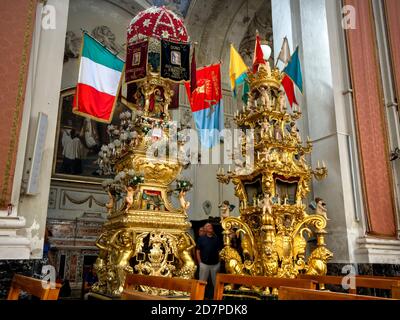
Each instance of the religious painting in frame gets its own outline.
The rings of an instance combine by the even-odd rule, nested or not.
[[[52,178],[55,180],[66,180],[78,182],[95,183],[101,183],[107,176],[102,175],[99,169],[97,161],[99,152],[102,145],[110,143],[107,131],[108,124],[97,122],[94,120],[74,114],[72,110],[73,101],[75,93],[75,88],[70,88],[62,91],[60,95],[59,107],[53,164],[53,171]],[[128,111],[128,108],[121,103],[117,103],[114,112],[111,124],[115,124],[119,123],[119,115],[123,112]]]

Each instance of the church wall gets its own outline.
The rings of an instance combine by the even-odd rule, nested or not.
[[[30,60],[32,44],[32,35],[37,17],[36,10],[36,1],[16,1],[12,6],[2,2],[2,10],[4,17],[1,23],[0,34],[6,55],[2,58],[1,71],[2,81],[1,85],[3,93],[1,99],[4,109],[1,128],[2,143],[0,147],[3,155],[0,164],[1,179],[0,212],[0,258],[28,258],[30,254],[29,239],[17,235],[17,230],[23,228],[26,222],[25,218],[17,215],[18,208],[19,192],[21,184],[22,169],[19,163],[20,154],[24,152],[25,146],[20,138],[24,132],[23,120],[26,100],[25,93],[29,89],[28,72],[31,68]]]
[[[66,22],[68,11],[68,1],[55,0],[46,2],[52,13],[48,16],[49,12],[43,9],[43,3],[36,8],[32,0],[32,13],[36,15],[35,24],[32,28],[25,27],[32,39],[28,38],[13,36],[17,44],[20,38],[32,47],[31,53],[22,51],[29,61],[21,62],[21,66],[29,66],[29,70],[24,70],[23,75],[27,77],[26,93],[21,85],[16,87],[22,96],[15,101],[23,103],[23,109],[15,111],[14,116],[22,116],[18,138],[18,151],[16,155],[15,170],[12,187],[12,197],[13,211],[10,216],[0,217],[0,224],[1,234],[7,236],[1,238],[0,249],[0,258],[16,259],[41,258],[47,211],[48,194],[53,156],[54,138],[57,109],[61,78],[61,65],[64,47],[64,41]],[[49,123],[46,133],[40,169],[36,172],[29,172],[35,141],[36,129],[39,112],[46,113]],[[39,193],[31,196],[26,195],[26,184],[30,174],[37,178],[39,186]],[[22,13],[21,8],[15,7],[15,13]],[[18,30],[18,28],[7,27],[2,30]],[[16,117],[15,121],[7,120],[17,126],[18,120]],[[9,55],[16,57],[18,53]],[[21,4],[22,0],[14,4]],[[14,52],[21,52],[17,48]],[[6,115],[2,119],[7,119]]]
[[[357,122],[358,138],[360,146],[360,155],[367,214],[368,220],[368,234],[387,237],[395,237],[396,231],[394,217],[394,211],[393,194],[391,186],[391,176],[388,161],[387,138],[383,102],[377,56],[375,30],[372,17],[372,3],[368,1],[346,1],[347,4],[355,6],[358,17],[358,28],[347,30],[349,53],[353,86],[355,94],[354,98]]]
[[[328,177],[321,181],[313,180],[313,197],[321,197],[326,201],[328,210],[327,243],[334,254],[334,262],[344,262],[350,260],[351,251],[349,247],[346,222],[346,202],[344,198],[344,188],[348,185],[348,181],[344,181],[342,175],[341,158],[345,156],[342,150],[343,142],[342,135],[346,133],[346,128],[337,129],[337,117],[341,116],[335,111],[334,86],[332,76],[332,65],[327,20],[327,10],[325,6],[325,1],[314,0],[312,1],[299,1],[299,8],[300,13],[297,31],[301,30],[299,41],[303,55],[304,84],[305,88],[304,92],[303,109],[307,116],[308,135],[313,143],[313,151],[311,155],[311,165],[316,168],[318,161],[324,160],[328,168]]]
[[[50,185],[51,171],[53,160],[54,144],[59,96],[61,81],[61,71],[64,48],[64,39],[66,28],[66,22],[68,11],[68,1],[53,0],[46,3],[55,7],[56,17],[56,25],[55,29],[41,30],[34,76],[35,85],[32,88],[32,98],[30,108],[30,116],[27,124],[27,138],[26,143],[27,149],[25,155],[21,155],[25,158],[24,170],[30,166],[30,158],[33,151],[37,121],[39,111],[48,115],[48,125],[42,161],[38,181],[40,188],[40,193],[31,196],[21,193],[18,211],[26,220],[26,235],[31,243],[31,258],[41,258],[47,213],[47,207]],[[22,179],[26,179],[25,175]]]
[[[399,101],[400,89],[400,41],[398,35],[399,30],[400,32],[400,22],[397,15],[400,11],[400,3],[395,0],[384,0],[384,10],[386,15],[386,19],[388,30],[388,40],[390,48],[390,52],[392,60],[393,73],[393,77],[395,81],[395,87],[398,101]]]
[[[400,25],[399,21],[396,17],[396,13],[400,11],[400,2],[393,0],[387,0],[383,2],[374,0],[374,12],[378,17],[374,20],[378,23],[377,28],[381,28],[383,34],[379,39],[378,49],[380,54],[381,73],[382,73],[388,128],[390,139],[390,149],[391,153],[396,152],[400,145],[400,130],[398,102],[400,101],[400,41],[398,35],[400,31]],[[400,205],[399,201],[400,197],[400,161],[396,158],[391,161],[391,167],[393,174],[396,205],[397,217],[397,235],[400,240]]]
[[[0,160],[0,185],[1,189],[0,200],[0,209],[6,211],[8,204],[15,199],[11,199],[18,147],[21,147],[18,141],[21,125],[24,97],[31,46],[32,32],[35,24],[36,0],[23,0],[15,1],[12,5],[4,0],[0,5],[0,10],[3,16],[0,26],[0,38],[3,45],[3,53],[0,66],[1,70],[1,84],[0,86],[2,94],[0,100],[3,110],[3,116],[1,119],[0,131],[3,143],[0,145],[0,149],[2,156]],[[4,212],[0,213],[3,217]]]

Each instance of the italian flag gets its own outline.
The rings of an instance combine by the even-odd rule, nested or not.
[[[79,77],[73,104],[73,112],[80,115],[91,118],[100,122],[110,123],[112,118],[114,107],[116,103],[116,96],[118,92],[122,73],[124,66],[124,62],[112,53],[97,41],[84,32],[79,74]]]

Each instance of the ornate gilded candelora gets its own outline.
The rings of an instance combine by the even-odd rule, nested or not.
[[[307,213],[303,202],[310,190],[309,186],[313,175],[318,180],[327,176],[327,169],[324,161],[314,170],[308,165],[305,156],[311,152],[312,146],[310,138],[303,145],[296,122],[301,116],[301,112],[295,104],[291,113],[287,110],[284,92],[281,88],[282,73],[276,68],[271,71],[269,64],[261,65],[255,74],[249,72],[250,91],[247,104],[241,112],[236,112],[234,119],[238,127],[244,131],[250,129],[254,130],[254,165],[235,160],[236,167],[226,174],[221,170],[217,175],[217,179],[222,183],[228,184],[231,180],[235,186],[235,194],[240,200],[240,217],[225,218],[222,222],[224,241],[224,247],[220,255],[224,262],[227,273],[236,274],[294,278],[300,273],[315,275],[325,275],[327,270],[327,262],[333,255],[327,248],[324,240],[327,221],[325,204],[322,199],[316,198],[316,209],[314,214]],[[245,140],[235,154],[240,157],[245,153]],[[307,242],[315,237],[315,248],[308,248]],[[240,245],[235,248],[231,237],[238,237]]]
[[[190,227],[187,214],[190,204],[185,198],[186,193],[191,187],[191,183],[183,179],[176,180],[183,168],[188,162],[182,147],[185,142],[185,136],[170,119],[169,108],[174,93],[171,80],[161,78],[160,73],[149,64],[146,77],[135,83],[134,99],[129,102],[122,100],[133,112],[128,111],[120,114],[120,125],[109,125],[108,130],[111,142],[100,149],[98,163],[102,173],[114,177],[104,181],[103,186],[110,198],[106,206],[108,211],[108,219],[96,244],[100,251],[94,266],[98,276],[98,282],[92,286],[92,292],[118,297],[122,291],[127,273],[133,273],[171,277],[193,278],[196,270],[196,265],[193,259],[195,242],[187,232]],[[171,192],[176,192],[181,208],[174,208],[170,200]],[[147,14],[151,16],[156,12],[161,15],[170,13],[164,8],[152,8]],[[144,291],[156,294],[163,294],[167,292],[143,286]],[[154,38],[150,41],[159,45],[160,40]],[[143,16],[142,13],[133,19],[133,23]],[[177,135],[176,141],[172,135]]]

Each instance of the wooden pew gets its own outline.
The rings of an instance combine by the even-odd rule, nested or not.
[[[136,287],[141,285],[146,286],[190,293],[190,300],[203,300],[205,291],[206,283],[205,281],[190,279],[175,278],[158,276],[150,276],[134,274],[128,274],[126,277],[122,299],[147,300],[161,300],[169,298],[145,294],[145,293],[134,290]]]
[[[400,299],[400,280],[392,279],[385,277],[366,277],[355,275],[355,284],[356,288],[348,289],[350,294],[357,294],[357,288],[364,288],[385,289],[391,291],[391,297],[395,299]],[[344,276],[322,276],[302,275],[297,276],[301,279],[305,279],[317,281],[320,287],[326,284],[337,285],[342,285],[342,281]]]
[[[278,296],[278,300],[396,300],[394,299],[382,298],[378,297],[352,294],[332,292],[328,291],[324,291],[298,288],[288,287],[281,286],[279,290]]]
[[[23,291],[36,297],[40,298],[40,300],[57,300],[59,295],[60,287],[61,289],[61,284],[56,283],[56,288],[52,289],[49,284],[47,286],[43,286],[42,280],[29,277],[17,274],[15,274],[12,281],[10,289],[8,295],[7,300],[18,300],[20,295],[21,291]]]
[[[214,293],[214,300],[222,300],[224,288],[224,284],[236,284],[251,287],[253,286],[260,287],[276,288],[278,289],[282,286],[287,286],[303,288],[312,289],[316,289],[317,282],[312,280],[306,279],[290,279],[269,277],[259,276],[248,276],[240,275],[224,274],[218,273],[216,277],[216,283]]]
[[[121,300],[172,300],[169,298],[161,296],[157,296],[133,290],[130,290],[124,289],[121,295]]]

